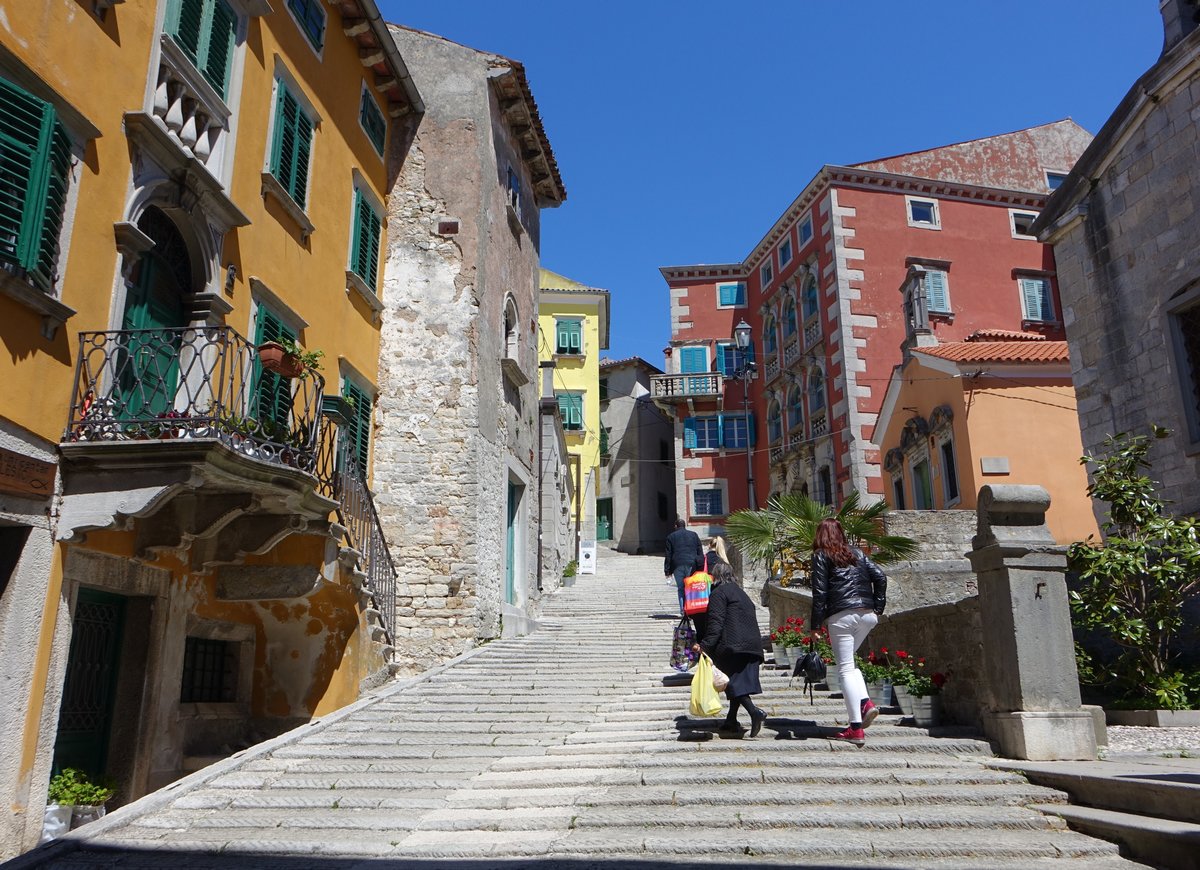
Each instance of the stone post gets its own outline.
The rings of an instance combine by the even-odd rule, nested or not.
[[[1090,760],[1096,758],[1096,743],[1091,714],[1081,706],[1065,577],[1066,549],[1056,544],[1044,522],[1051,498],[1043,487],[1031,485],[994,485],[981,488],[977,503],[977,531],[968,557],[978,578],[985,685],[980,687],[984,729],[1005,757],[1023,760]]]

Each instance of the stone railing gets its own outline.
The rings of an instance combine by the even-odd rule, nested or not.
[[[794,334],[785,338],[784,349],[784,367],[786,368],[791,366],[800,359],[801,355],[800,337],[799,334]]]
[[[779,359],[777,353],[771,353],[767,355],[764,364],[764,371],[765,381],[769,382],[775,379],[780,373],[781,369]]]
[[[811,350],[820,340],[822,336],[821,326],[818,318],[814,317],[810,322],[805,325],[804,332],[804,344],[806,350]]]
[[[772,464],[777,464],[782,461],[784,454],[784,446],[776,444],[769,447],[769,462]]]
[[[152,114],[163,123],[172,139],[218,177],[226,138],[232,113],[219,94],[203,77],[170,36],[163,35],[161,59],[152,105]]]
[[[719,394],[722,386],[723,376],[715,371],[706,373],[657,375],[651,376],[651,393],[654,398],[663,399],[685,399],[691,397],[714,397]]]
[[[814,438],[825,435],[828,431],[828,425],[827,416],[825,410],[821,409],[812,413],[810,420],[810,425],[811,433]]]
[[[798,450],[805,443],[805,434],[802,428],[798,427],[796,430],[789,433],[786,444],[786,452],[790,454]]]

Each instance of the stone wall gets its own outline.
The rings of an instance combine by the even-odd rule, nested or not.
[[[575,535],[571,508],[573,493],[573,483],[560,413],[556,401],[551,398],[542,402],[541,499],[541,583],[543,595],[561,587],[565,566],[575,558]]]
[[[886,514],[885,526],[888,533],[910,537],[918,542],[919,550],[915,559],[885,566],[888,577],[888,613],[894,613],[939,603],[955,601],[976,592],[975,579],[965,555],[971,548],[971,539],[976,529],[976,512],[967,510],[914,511],[891,511]]]

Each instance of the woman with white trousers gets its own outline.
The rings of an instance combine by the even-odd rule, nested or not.
[[[860,746],[865,744],[865,730],[878,715],[878,709],[868,696],[865,681],[855,662],[855,652],[863,643],[885,609],[887,580],[882,570],[859,550],[850,546],[840,522],[832,517],[820,522],[813,539],[812,580],[812,608],[810,624],[814,629],[825,623],[829,634],[848,715],[848,728],[833,737]]]

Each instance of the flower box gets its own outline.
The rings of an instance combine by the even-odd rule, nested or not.
[[[257,347],[260,361],[264,369],[287,379],[295,379],[304,373],[305,367],[298,356],[287,352],[282,345],[276,342],[267,342]]]

